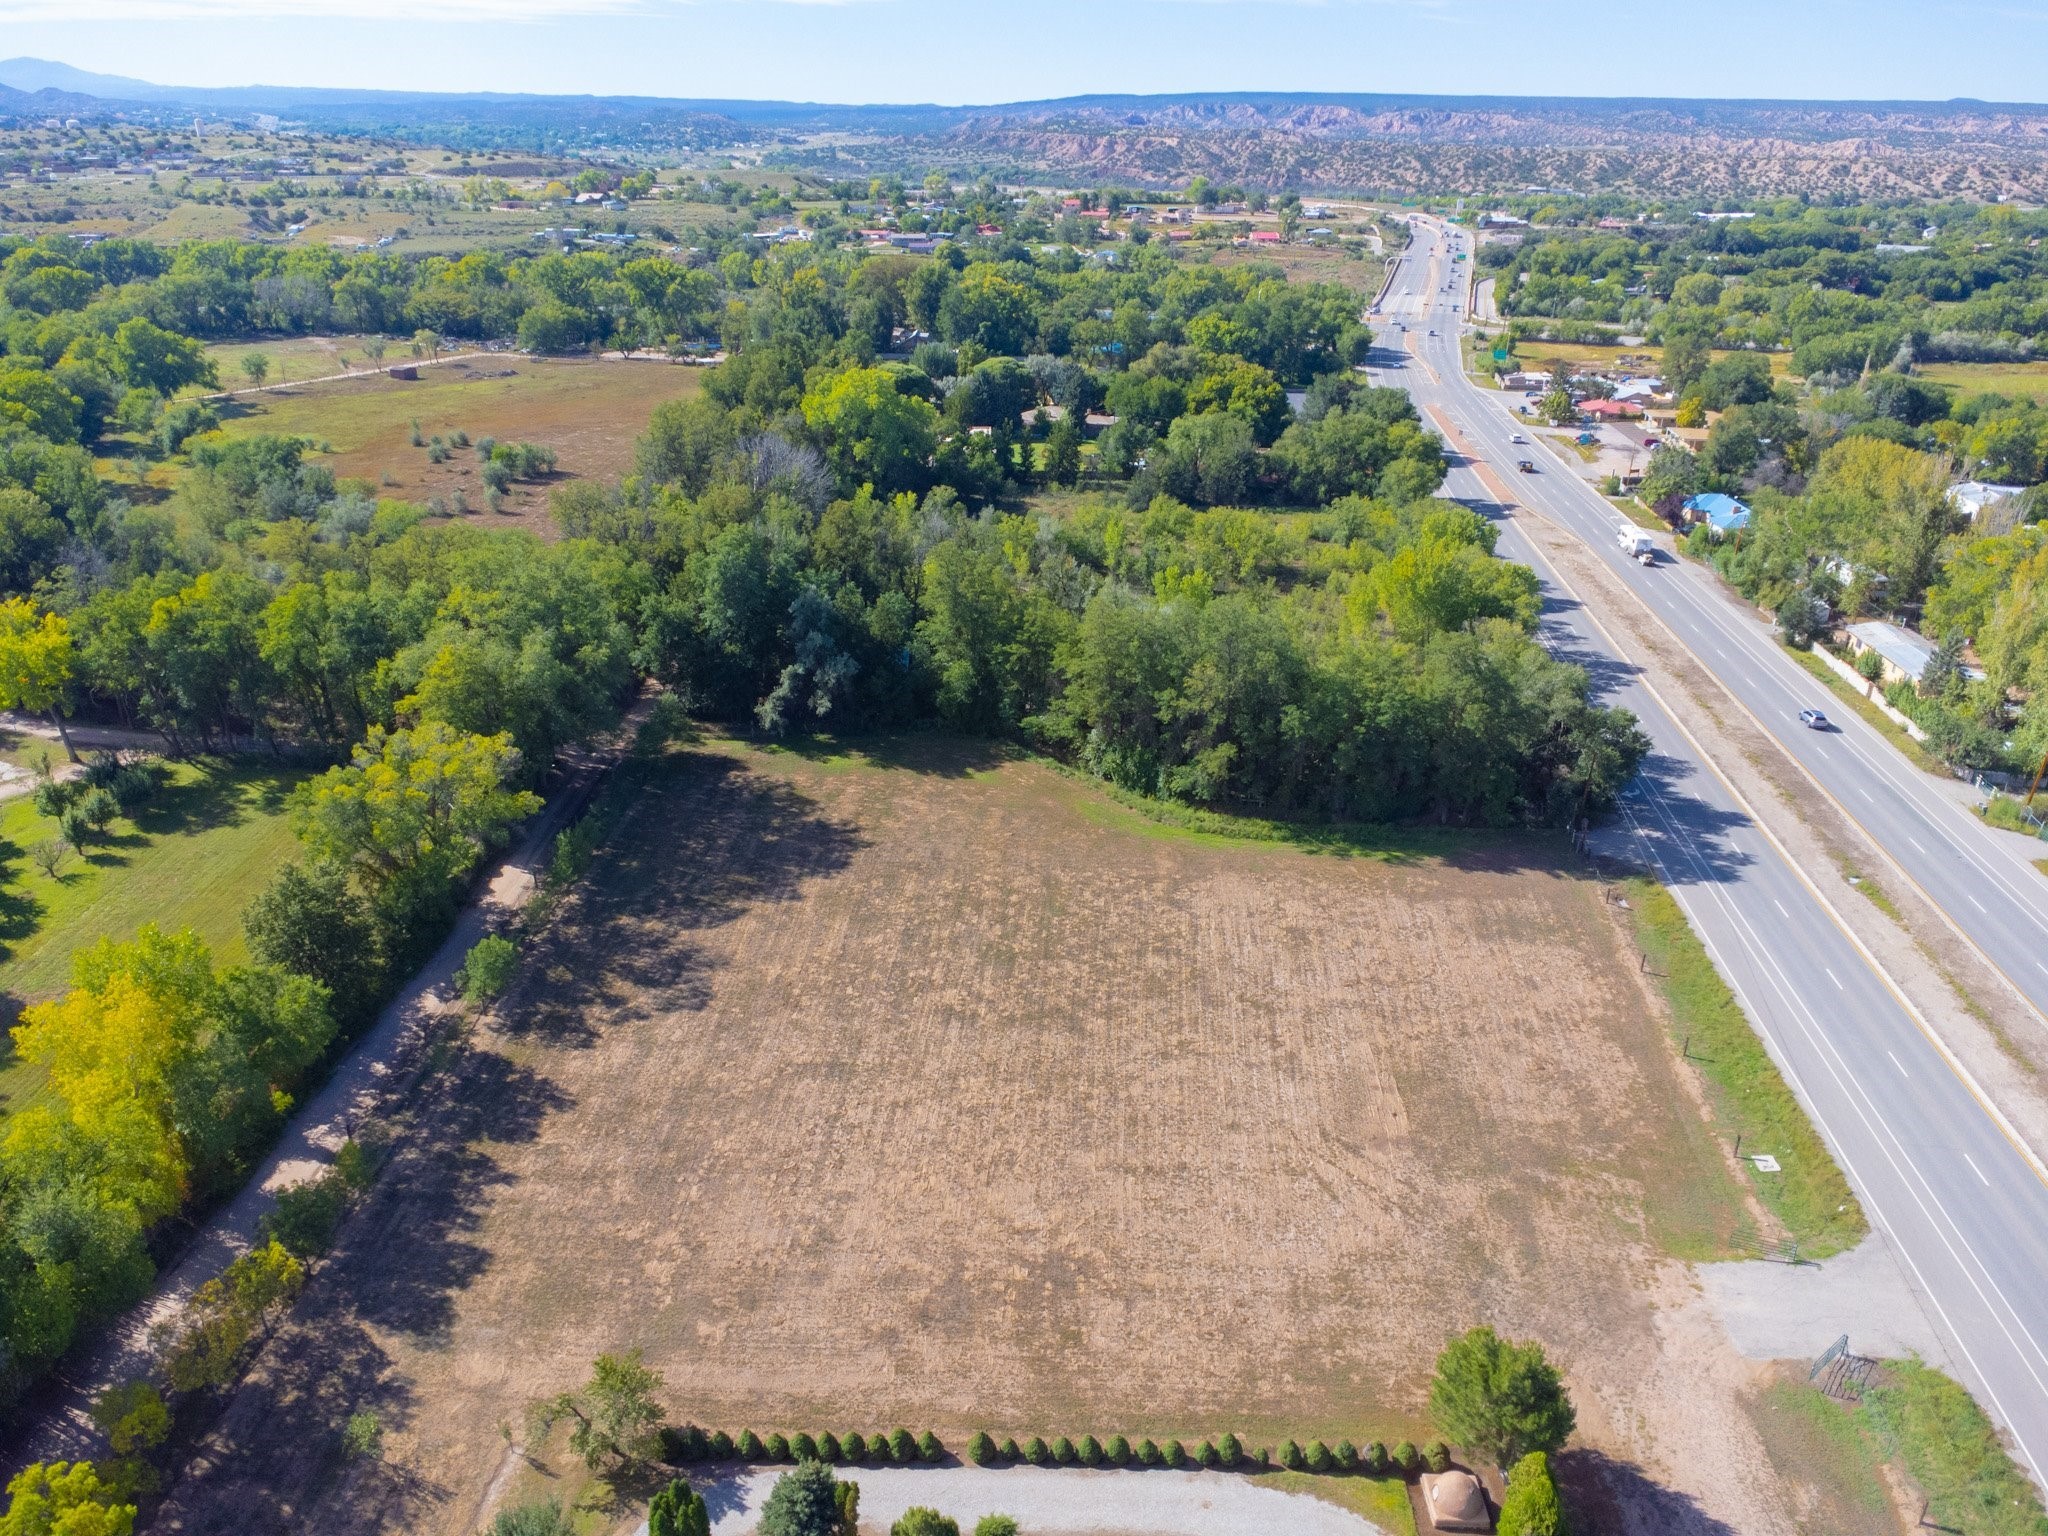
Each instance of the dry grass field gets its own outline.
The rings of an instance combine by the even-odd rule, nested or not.
[[[1167,828],[1047,766],[937,739],[911,738],[836,756],[705,741],[664,761],[494,1018],[449,1050],[379,1186],[172,1496],[160,1529],[195,1532],[469,1532],[507,1497],[588,1490],[569,1457],[529,1465],[510,1445],[528,1401],[579,1382],[596,1352],[640,1347],[666,1376],[671,1413],[711,1426],[1017,1432],[1393,1438],[1420,1431],[1430,1362],[1448,1333],[1482,1321],[1542,1341],[1567,1368],[1587,1449],[1568,1459],[1596,1531],[1721,1529],[1776,1530],[1771,1473],[1740,1405],[1753,1380],[1702,1314],[1676,1255],[1706,1258],[1749,1248],[1759,1217],[1707,1127],[1603,893],[1546,838],[1425,839],[1376,851],[1323,852]],[[368,1406],[387,1426],[382,1462],[346,1465],[336,1450],[343,1418]],[[588,1514],[584,1530],[631,1529],[624,1502]]]
[[[240,398],[222,427],[230,436],[263,432],[306,436],[333,449],[326,461],[338,477],[362,477],[376,484],[380,495],[424,502],[437,497],[452,507],[460,495],[472,512],[497,526],[516,521],[545,535],[552,527],[546,512],[549,489],[573,477],[611,479],[631,468],[633,446],[658,404],[699,387],[701,370],[663,363],[529,357],[510,353],[423,368],[417,380],[398,380],[381,373]],[[488,513],[477,454],[459,448],[438,466],[409,441],[415,419],[426,439],[465,431],[471,440],[532,441],[555,449],[559,471],[546,482],[515,482],[501,513]],[[302,376],[308,364],[301,358],[293,370]]]

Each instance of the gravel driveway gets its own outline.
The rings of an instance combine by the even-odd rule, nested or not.
[[[835,1475],[859,1483],[861,1528],[883,1531],[912,1506],[928,1506],[959,1521],[964,1534],[985,1514],[1004,1513],[1016,1518],[1025,1533],[1085,1533],[1089,1536],[1290,1536],[1384,1536],[1378,1528],[1357,1515],[1319,1499],[1258,1486],[1239,1475],[1193,1470],[1106,1471],[1022,1466],[999,1469],[957,1467],[841,1469]],[[713,1536],[739,1536],[754,1529],[769,1491],[785,1469],[773,1468],[727,1474],[699,1487],[711,1512]],[[644,1520],[635,1536],[647,1536]]]

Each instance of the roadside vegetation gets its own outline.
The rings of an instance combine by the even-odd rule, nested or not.
[[[1639,944],[1671,1009],[1670,1025],[1687,1059],[1706,1082],[1718,1132],[1740,1143],[1745,1155],[1764,1153],[1778,1160],[1779,1172],[1752,1171],[1749,1180],[1761,1202],[1783,1226],[1802,1258],[1819,1259],[1853,1246],[1869,1232],[1867,1222],[1842,1173],[1768,1055],[1763,1044],[1670,893],[1652,880],[1624,881]]]
[[[1841,1403],[1802,1381],[1780,1381],[1766,1388],[1751,1411],[1772,1463],[1843,1536],[1889,1536],[1901,1527],[1901,1512],[1919,1519],[1921,1526],[1993,1536],[2043,1536],[2048,1526],[2040,1492],[2012,1456],[1996,1428],[1966,1391],[1950,1377],[1916,1359],[1885,1361],[1854,1403]],[[1900,1512],[1894,1482],[1905,1482],[1902,1492],[1912,1508]]]

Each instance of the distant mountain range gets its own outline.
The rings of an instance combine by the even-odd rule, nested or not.
[[[776,163],[845,175],[930,166],[1160,185],[1199,173],[1260,186],[1391,192],[1494,192],[1534,185],[1700,197],[1772,194],[2048,199],[2048,105],[1971,102],[1825,102],[1265,93],[1152,96],[1100,95],[984,106],[866,105],[706,99],[339,90],[284,86],[184,87],[87,72],[57,62],[19,57],[0,62],[0,119],[119,115],[158,120],[193,114],[244,121],[268,113],[323,132],[381,136],[461,148],[582,149],[764,149]]]

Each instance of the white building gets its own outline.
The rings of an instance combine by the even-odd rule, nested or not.
[[[2024,494],[2025,487],[1982,482],[1973,480],[1959,483],[1949,489],[1949,497],[1952,507],[1973,522],[1987,509]]]

